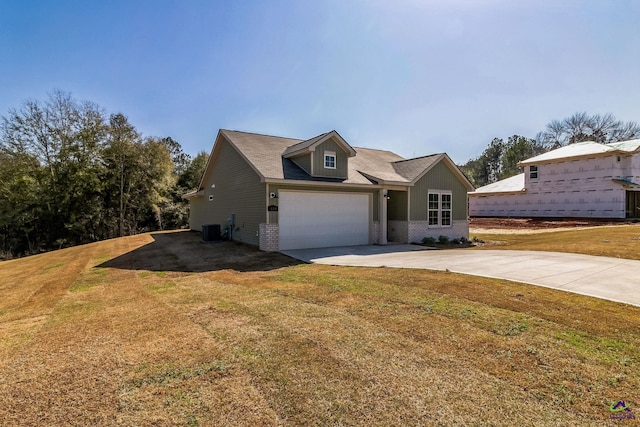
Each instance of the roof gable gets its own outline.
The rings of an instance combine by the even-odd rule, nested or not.
[[[393,163],[394,169],[400,174],[411,181],[415,181],[427,171],[433,167],[441,158],[443,154],[435,154],[432,155],[398,161]]]
[[[417,181],[425,175],[436,166],[440,162],[444,163],[465,187],[470,191],[474,189],[472,184],[446,153],[442,153],[399,161],[394,163],[394,168],[401,174],[413,183]]]
[[[222,145],[227,143],[238,152],[238,153],[257,174],[263,180],[271,174],[275,173],[279,170],[281,174],[282,168],[280,164],[273,165],[268,156],[274,151],[281,152],[286,146],[297,143],[299,140],[235,131],[220,129],[214,143],[198,188],[203,189],[205,180],[218,157]]]
[[[329,132],[322,134],[308,140],[303,141],[291,146],[287,147],[282,155],[287,158],[299,155],[308,152],[315,151],[316,147],[328,140],[333,138],[342,149],[347,153],[348,157],[353,157],[356,155],[356,151],[334,130]]]

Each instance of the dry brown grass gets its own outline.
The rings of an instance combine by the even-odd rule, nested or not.
[[[545,251],[565,252],[640,260],[640,224],[626,224],[624,225],[591,227],[579,229],[563,229],[554,231],[550,229],[536,230],[532,229],[525,233],[521,230],[505,229],[486,231],[488,230],[471,230],[470,234],[488,243],[484,248],[498,249],[534,250]]]
[[[0,425],[572,425],[602,425],[610,423],[608,404],[623,398],[635,408],[639,402],[640,309],[544,288],[442,272],[378,268],[350,268],[299,264],[279,254],[266,254],[237,244],[201,245],[193,233],[172,233],[129,237],[0,264]]]

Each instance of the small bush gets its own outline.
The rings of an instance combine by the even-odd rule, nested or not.
[[[438,238],[438,242],[442,244],[445,244],[449,242],[449,238],[447,236],[441,235]]]
[[[432,237],[426,237],[422,239],[422,243],[428,245],[433,244],[437,241]]]
[[[469,242],[469,241],[466,237],[462,236],[464,237],[460,237],[459,240],[460,244],[468,244]]]
[[[485,243],[484,241],[475,236],[473,236],[472,241],[474,243]]]
[[[455,244],[457,245],[461,243],[460,239],[456,238],[455,238],[451,240],[450,243]]]

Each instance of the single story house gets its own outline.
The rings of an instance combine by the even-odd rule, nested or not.
[[[522,161],[518,164],[524,169],[524,173],[479,188],[469,194],[469,211],[471,217],[502,217],[607,218],[615,219],[640,218],[640,139],[604,144],[589,141],[568,145]]]
[[[457,238],[468,237],[467,192],[474,188],[446,153],[409,159],[405,159],[389,151],[352,147],[334,130],[306,140],[294,139],[221,129],[216,138],[198,189],[184,196],[190,203],[190,229],[197,230],[208,224],[218,224],[229,230],[231,239],[258,246],[265,251],[305,248],[421,241],[426,236]]]

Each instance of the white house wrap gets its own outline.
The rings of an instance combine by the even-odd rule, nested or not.
[[[470,217],[542,217],[563,218],[567,217],[580,218],[640,218],[640,139],[636,140],[605,144],[586,142],[572,144],[523,161],[518,164],[524,168],[524,173],[477,189],[469,194],[469,207]]]

